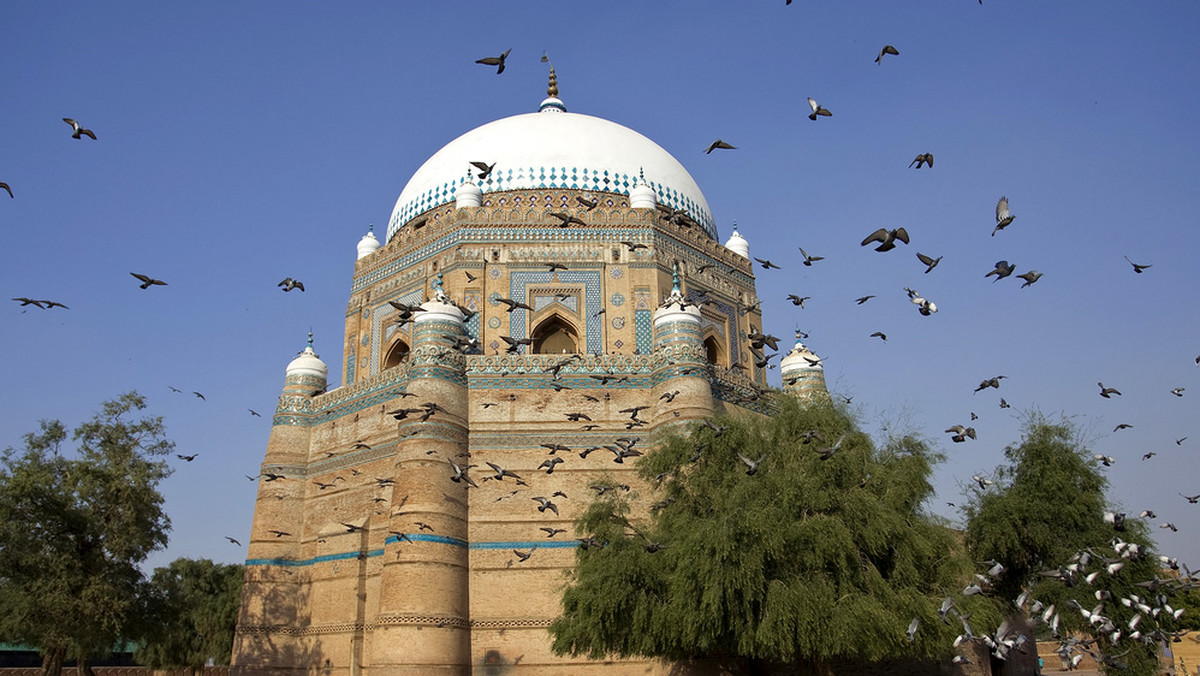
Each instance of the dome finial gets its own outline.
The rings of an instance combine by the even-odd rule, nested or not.
[[[549,81],[547,92],[549,97],[557,98],[559,93],[557,83],[557,79],[555,70],[546,52],[544,52],[541,58],[541,62],[550,64]]]
[[[682,294],[681,293],[679,271],[679,264],[677,260],[673,265],[673,282],[672,295]]]
[[[310,351],[313,347],[313,333],[311,327],[308,333],[307,342],[307,346]]]
[[[550,64],[549,77],[549,82],[547,90],[548,97],[539,105],[539,112],[566,112],[565,104],[557,97],[559,93],[556,72],[547,54],[544,52],[541,59],[542,62]]]
[[[443,272],[438,272],[433,284],[434,290],[434,299],[443,303],[448,303],[449,299],[445,292],[443,284]]]

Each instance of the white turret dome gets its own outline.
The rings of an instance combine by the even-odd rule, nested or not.
[[[736,223],[734,223],[733,232],[724,246],[731,251],[747,259],[750,259],[748,241],[740,235],[737,229]]]
[[[357,261],[373,253],[381,247],[381,243],[378,241],[373,232],[373,225],[370,225],[368,233],[361,238],[357,246]]]
[[[707,201],[692,177],[672,155],[644,136],[624,126],[596,117],[567,112],[559,99],[553,97],[542,104],[541,112],[522,114],[496,120],[465,133],[436,152],[413,175],[398,198],[389,221],[387,239],[412,218],[432,208],[455,200],[457,190],[466,180],[464,172],[474,160],[495,166],[486,178],[476,180],[483,193],[509,190],[559,188],[629,194],[642,168],[657,196],[657,202],[686,211],[715,240],[716,228]]]
[[[482,202],[482,192],[471,177],[469,176],[457,187],[455,202],[456,208],[471,207],[479,207]]]
[[[644,177],[643,171],[639,170],[639,176],[634,187],[629,194],[631,208],[639,208],[654,209],[657,204],[657,193],[649,186]]]
[[[296,376],[310,376],[325,380],[328,372],[327,366],[314,351],[312,344],[312,336],[310,332],[307,346],[289,364],[286,370],[286,377],[290,378]]]

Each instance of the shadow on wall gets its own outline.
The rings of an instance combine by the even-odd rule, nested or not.
[[[306,631],[310,619],[303,613],[308,606],[309,588],[306,571],[300,571],[281,566],[268,566],[246,565],[241,609],[235,636],[230,676],[259,676],[287,674],[296,675],[330,676],[350,674],[350,664],[336,665],[318,649],[317,636]]]

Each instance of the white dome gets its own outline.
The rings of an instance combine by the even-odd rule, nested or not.
[[[738,233],[736,223],[734,223],[733,232],[724,246],[731,251],[745,258],[749,259],[749,245],[747,240]]]
[[[456,192],[456,208],[471,207],[479,207],[482,202],[482,192],[471,178],[466,178],[464,182],[459,185]]]
[[[652,209],[656,208],[657,202],[657,195],[653,188],[648,186],[643,176],[640,174],[636,184],[629,194],[631,208],[639,208]]]
[[[357,246],[357,261],[373,253],[381,247],[380,243],[374,235],[372,226],[367,234],[361,238]]]
[[[285,372],[287,377],[298,376],[310,376],[326,380],[328,370],[326,365],[313,350],[312,343],[312,335],[310,332],[307,346],[289,364]]]
[[[716,227],[706,200],[692,177],[676,159],[647,137],[616,123],[591,116],[566,112],[556,107],[545,107],[543,112],[523,114],[500,119],[467,132],[440,149],[417,170],[402,191],[394,207],[387,230],[388,239],[409,220],[428,209],[453,201],[458,187],[466,180],[464,172],[473,160],[495,165],[491,175],[477,182],[484,193],[508,190],[562,188],[628,194],[635,185],[640,169],[658,196],[658,202],[686,211],[716,240]]]
[[[786,377],[800,371],[812,371],[816,370],[823,371],[823,365],[819,357],[805,346],[797,339],[794,348],[781,360],[780,367],[781,373]]]

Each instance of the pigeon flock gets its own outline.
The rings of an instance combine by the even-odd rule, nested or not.
[[[911,86],[915,65],[954,58],[944,47],[918,41],[910,30],[893,33],[879,27],[847,40],[847,49],[819,54],[798,49],[793,61],[762,64],[754,47],[713,46],[709,54],[688,56],[690,66],[702,71],[711,98],[694,107],[703,109],[720,99],[760,111],[750,119],[731,114],[729,105],[687,114],[703,124],[685,127],[656,107],[655,97],[680,101],[703,91],[696,81],[673,90],[669,77],[654,83],[654,96],[642,95],[647,108],[654,112],[605,111],[598,101],[605,97],[621,99],[614,77],[662,70],[660,50],[640,56],[636,62],[608,53],[603,56],[610,68],[602,75],[585,64],[585,54],[559,63],[564,99],[573,112],[596,114],[638,128],[658,116],[695,133],[679,139],[651,129],[640,129],[672,151],[695,176],[707,194],[724,236],[731,218],[738,218],[756,260],[752,264],[759,297],[747,299],[740,311],[761,313],[765,325],[754,327],[761,337],[791,336],[795,327],[813,336],[805,341],[822,357],[831,392],[874,416],[885,430],[904,426],[905,419],[928,432],[951,456],[954,478],[966,491],[993,490],[989,470],[1010,442],[1011,419],[1038,406],[1055,411],[1077,393],[1096,408],[1065,411],[1091,417],[1098,438],[1090,446],[1117,493],[1112,516],[1153,520],[1154,536],[1165,554],[1185,546],[1197,535],[1196,504],[1200,487],[1183,485],[1184,472],[1167,472],[1175,482],[1163,491],[1139,485],[1136,490],[1121,484],[1133,466],[1141,466],[1144,477],[1157,466],[1196,454],[1194,395],[1200,388],[1200,337],[1186,351],[1164,349],[1165,322],[1151,321],[1150,308],[1163,299],[1149,298],[1145,288],[1184,275],[1161,239],[1149,235],[1160,228],[1177,228],[1175,239],[1183,250],[1187,225],[1130,218],[1128,207],[1098,184],[1094,194],[1064,196],[1078,222],[1065,222],[1061,211],[1047,215],[1047,197],[1035,192],[1001,155],[988,155],[947,141],[958,125],[983,139],[1021,135],[1022,126],[1059,114],[1080,118],[1079,128],[1057,130],[1053,140],[1072,149],[1073,134],[1086,135],[1138,99],[1136,115],[1126,115],[1126,126],[1087,142],[1098,149],[1095,156],[1079,157],[1080,164],[1103,165],[1113,172],[1127,164],[1142,164],[1140,171],[1154,171],[1162,156],[1129,142],[1130,129],[1168,124],[1171,108],[1190,109],[1175,98],[1164,100],[1142,90],[1123,99],[1112,96],[1124,80],[1104,81],[1087,90],[1081,84],[1052,94],[1025,90],[1029,71],[1006,70],[1003,59],[1015,58],[1016,48],[969,75],[988,91],[988,107],[1003,108],[1013,127],[977,124],[964,83],[927,83],[919,90],[928,99],[919,114],[946,127],[947,137],[920,135],[905,127],[911,99],[901,98],[889,83]],[[381,164],[389,178],[384,207],[354,202],[358,196],[339,196],[339,222],[321,212],[302,227],[340,231],[347,250],[322,253],[329,276],[307,263],[267,254],[257,260],[271,277],[254,284],[274,305],[316,302],[314,297],[338,284],[335,303],[302,319],[324,322],[317,334],[337,383],[342,316],[354,244],[369,218],[355,210],[367,207],[378,223],[378,211],[389,206],[395,192],[420,161],[456,132],[510,114],[527,112],[545,85],[544,70],[527,67],[544,46],[499,29],[483,42],[476,36],[465,54],[457,41],[423,56],[453,65],[427,67],[438,71],[454,98],[478,85],[524,91],[521,108],[490,98],[495,89],[484,89],[480,99],[456,99],[454,106],[472,112],[435,131],[405,125],[442,116],[429,100],[406,111],[402,122],[389,120],[372,129],[369,142],[405,157],[388,157]],[[231,107],[224,116],[194,111],[165,86],[161,107],[141,98],[127,106],[170,121],[170,134],[155,138],[139,137],[139,126],[96,104],[103,100],[94,90],[39,102],[37,124],[17,125],[8,115],[1,136],[35,136],[69,168],[92,171],[92,180],[54,185],[66,202],[74,191],[102,182],[104,170],[86,158],[85,153],[142,144],[182,144],[194,137],[217,147],[216,124],[254,130],[239,138],[286,139],[287,145],[320,156],[328,172],[354,173],[342,149],[327,153],[317,144],[314,128],[324,123],[303,109],[310,99],[268,100],[254,102],[257,107]],[[82,342],[91,338],[71,323],[76,315],[93,310],[89,295],[70,287],[121,279],[113,321],[135,322],[137,303],[174,303],[170,312],[189,313],[194,301],[183,293],[197,292],[215,299],[229,318],[228,322],[211,321],[214,349],[222,333],[236,334],[241,326],[262,320],[263,306],[242,300],[245,277],[210,260],[202,264],[210,277],[148,255],[114,256],[110,250],[98,253],[80,277],[49,269],[39,274],[11,265],[4,279],[5,328],[14,343],[19,332],[78,334]],[[288,337],[287,350],[274,356],[255,351],[250,359],[274,361],[257,396],[234,386],[232,371],[221,371],[220,385],[197,371],[197,380],[188,380],[154,361],[135,369],[149,351],[135,340],[171,342],[171,333],[156,333],[142,326],[129,339],[129,354],[113,354],[111,361],[128,366],[129,378],[113,379],[106,392],[132,386],[152,395],[159,390],[175,404],[212,409],[224,402],[247,423],[258,425],[257,435],[239,440],[239,462],[256,465],[265,442],[267,420],[282,374],[282,366],[300,344],[302,335]],[[123,191],[128,207],[102,206],[132,220],[155,220],[165,246],[185,250],[199,227],[177,231],[173,222],[203,204],[246,199],[232,193],[239,181],[251,192],[274,182],[291,183],[286,194],[298,203],[317,200],[312,194],[344,190],[322,176],[309,176],[315,187],[274,165],[254,167],[254,172],[228,160],[227,180],[201,168],[171,176],[181,191],[200,196],[181,199],[178,214],[157,206],[149,214],[136,208],[142,197],[133,179],[115,187],[104,183],[109,192]],[[520,496],[527,509],[552,514],[569,499],[555,495],[549,482],[573,462],[630,463],[646,448],[618,437],[601,449],[546,449],[546,465],[537,476],[515,479],[504,467],[472,467],[468,458],[446,458],[446,476],[468,485],[505,486],[518,480],[532,483]],[[68,223],[56,216],[51,223],[15,222],[10,216],[55,176],[36,175],[6,145],[0,158],[0,231],[64,230],[65,252],[91,246],[91,241],[80,236],[87,223]],[[1149,41],[1138,33],[1138,25],[1121,26],[1120,36],[1129,38],[1089,57],[1105,65],[1127,59],[1134,48],[1154,54],[1165,63],[1188,52],[1158,51],[1147,42],[1172,42],[1168,36]],[[895,118],[895,144],[877,143],[870,154],[856,145],[870,105]],[[587,224],[595,220],[599,193],[587,194],[571,207],[543,215],[547,227]],[[808,216],[811,207],[830,201],[877,203],[879,218],[837,221],[825,209],[819,218]],[[778,354],[787,353],[792,340],[762,341],[745,355],[742,367],[765,361],[770,381],[778,383]],[[220,455],[217,444],[184,442],[179,478],[212,464]],[[752,193],[733,174],[746,171],[742,163],[762,164],[762,173],[786,178],[796,205],[783,204],[779,183],[761,178],[764,190]],[[970,210],[949,208],[926,185],[962,191],[963,182],[945,183],[958,175],[974,183]],[[424,65],[412,51],[397,59],[387,69],[392,80],[367,84],[368,88],[399,85],[412,92],[405,70]],[[878,374],[880,382],[905,381],[910,391],[895,391],[897,410],[873,411],[870,406],[887,404],[862,374]],[[743,207],[722,194],[721,177],[741,189],[738,200],[772,202],[771,218],[748,218]],[[1052,145],[1045,137],[1014,145],[1012,154],[1032,175],[1044,176],[1036,166],[1052,161],[1031,151],[1030,145]],[[763,162],[763,137],[751,132],[756,128],[786,126],[771,141],[786,148],[791,160]],[[747,81],[744,87],[718,68],[733,62],[741,50],[747,58],[738,68],[760,70],[771,77]],[[861,162],[858,196],[845,195],[828,177]],[[954,334],[963,345],[978,341],[978,351],[969,361],[941,349],[936,333]],[[876,198],[878,164],[906,180],[901,190]],[[952,392],[960,407],[929,416],[923,402],[933,392]],[[1047,321],[1075,326],[1071,346],[1045,344]],[[236,225],[220,232],[267,229],[280,239],[290,225],[228,218]],[[479,181],[502,169],[504,158],[473,157],[469,169]],[[836,60],[854,61],[852,76],[836,82],[813,74]],[[1069,252],[1046,246],[1037,233],[1072,229],[1073,247]],[[731,472],[768,472],[770,462],[751,449]],[[99,84],[111,82],[112,62],[73,65]],[[1128,602],[1148,607],[1141,622],[1170,611],[1158,603],[1156,589]],[[29,360],[52,378],[63,373],[53,363],[60,354],[29,353]],[[684,288],[719,277],[720,270],[683,269]],[[24,411],[10,426],[17,432],[30,429],[30,420],[58,415],[54,410]],[[1053,391],[1039,393],[1029,370],[1053,371]],[[778,3],[780,22],[804,16],[805,3]],[[1112,335],[1112,353],[1099,358],[1090,346],[1096,335]],[[1195,327],[1194,312],[1181,306],[1177,331],[1189,336]],[[1086,577],[1105,563],[1098,556],[1078,565],[1072,576]],[[997,3],[960,3],[948,12],[997,10]],[[1095,223],[1095,213],[1112,211],[1124,231]],[[1166,364],[1133,377],[1123,367],[1131,362]],[[513,565],[538,561],[538,549],[513,552]],[[434,135],[431,146],[397,148],[415,136]],[[314,98],[331,86],[330,78],[304,84]],[[121,243],[128,237],[118,227],[100,233],[104,241]],[[1163,193],[1147,193],[1146,202],[1181,199],[1166,187]],[[856,324],[837,325],[826,321],[834,313],[855,318]],[[570,538],[571,532],[552,527],[536,536]],[[1009,639],[1006,630],[986,633],[998,647]],[[414,403],[407,416],[440,415]],[[1095,645],[1067,644],[1071,659]],[[1104,627],[1107,613],[1088,608],[1088,616]],[[245,539],[244,530],[226,544],[218,533],[208,539],[232,546]],[[187,516],[176,519],[178,539],[184,540]],[[836,442],[822,448],[832,462],[838,461]],[[955,234],[925,221],[955,222]],[[244,513],[226,528],[244,528],[250,519]],[[579,407],[576,423],[588,425],[588,408]],[[789,104],[781,109],[770,100],[787,92]],[[970,240],[973,256],[960,254],[960,240]],[[280,474],[255,476],[256,481],[286,481]],[[662,218],[683,222],[687,213],[663,213]],[[908,638],[920,640],[919,622],[907,631]],[[18,83],[14,99],[32,99]],[[1097,307],[1103,308],[1110,322],[1096,322]],[[237,351],[221,344],[220,361]],[[1069,66],[1046,58],[1046,70]],[[1123,556],[1115,550],[1096,553],[1114,560]],[[1179,138],[1183,150],[1194,147],[1193,138]],[[512,299],[500,299],[512,311],[522,306]],[[846,283],[850,268],[863,283]],[[170,395],[169,381],[179,386],[181,397]],[[1003,337],[1009,349],[996,349],[996,337]],[[1031,598],[1025,608],[1042,618]],[[646,248],[646,243],[629,241],[628,249]],[[1165,80],[1177,67],[1164,65]],[[958,86],[952,97],[937,93]],[[75,366],[68,374],[89,377]],[[284,84],[277,71],[265,75]],[[826,27],[845,36],[845,27]],[[1068,99],[1086,98],[1077,108]],[[555,47],[565,57],[571,47]],[[287,220],[304,210],[288,210]],[[600,309],[612,318],[615,307]],[[527,345],[501,345],[527,351]],[[955,621],[953,605],[944,610]],[[62,17],[73,26],[79,17]],[[942,497],[956,499],[940,486]],[[1056,609],[1057,612],[1082,612],[1080,609]]]

